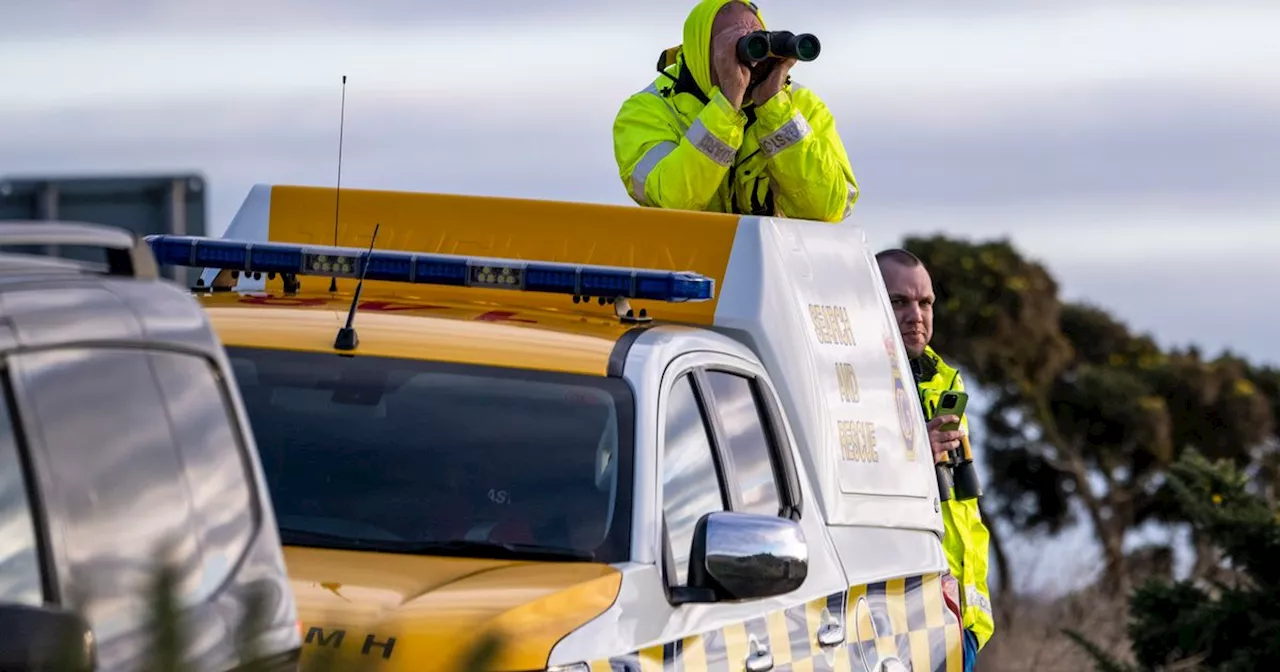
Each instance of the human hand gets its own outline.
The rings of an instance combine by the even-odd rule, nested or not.
[[[739,61],[737,54],[737,40],[747,34],[747,30],[727,29],[720,32],[714,40],[714,59],[712,65],[716,73],[722,93],[736,109],[740,109],[750,78],[750,70]]]
[[[768,101],[781,90],[788,76],[790,69],[797,63],[797,59],[789,58],[778,61],[765,79],[755,86],[751,93],[752,100],[755,106],[759,107]]]
[[[963,431],[959,429],[952,431],[944,431],[939,428],[943,425],[950,423],[959,423],[960,417],[953,415],[944,415],[936,417],[929,421],[928,426],[930,443],[935,460],[949,451],[958,449],[960,445],[960,440],[963,436]]]

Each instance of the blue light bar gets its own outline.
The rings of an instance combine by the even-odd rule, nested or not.
[[[704,301],[714,297],[714,279],[696,273],[562,263],[386,251],[279,243],[248,242],[192,236],[150,235],[145,238],[160,265],[224,269],[248,273],[269,273],[332,277],[359,278],[363,265],[368,265],[365,276],[367,280],[543,292],[589,297],[644,299],[671,302]]]

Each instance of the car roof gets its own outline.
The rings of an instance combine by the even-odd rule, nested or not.
[[[77,271],[76,265],[57,260],[27,259],[16,260],[8,255],[0,255],[0,353],[16,348],[77,347],[92,344],[118,345],[128,343],[191,349],[215,358],[221,347],[200,309],[178,285],[159,279],[145,280]]]
[[[613,317],[510,305],[429,299],[401,295],[363,294],[353,325],[360,341],[354,352],[336,350],[333,345],[339,329],[346,321],[352,294],[305,291],[290,296],[279,292],[205,292],[196,294],[225,346],[390,357],[552,371],[603,376],[608,374],[610,359],[621,337],[635,326]]]
[[[213,358],[221,347],[200,310],[179,286],[158,277],[155,262],[145,243],[123,228],[52,219],[48,221],[0,221],[0,306],[0,353],[20,348],[56,347],[127,343],[189,348]],[[97,262],[48,254],[48,245],[103,249],[105,259]]]

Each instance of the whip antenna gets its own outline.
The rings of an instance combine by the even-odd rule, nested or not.
[[[338,238],[338,229],[340,202],[341,171],[344,127],[345,121],[345,88],[347,76],[342,75],[342,87],[338,151],[337,166],[337,176],[335,192],[335,208],[333,236],[334,240],[333,246],[337,246]],[[337,292],[336,276],[331,281],[329,292]]]
[[[349,310],[345,326],[340,329],[334,343],[334,349],[349,351],[355,349],[358,344],[358,337],[353,325],[358,306],[367,269],[371,262],[371,257],[380,225],[376,223],[371,240],[368,252],[360,263],[360,275]]]

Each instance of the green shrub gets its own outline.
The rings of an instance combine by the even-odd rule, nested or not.
[[[1170,485],[1181,517],[1223,552],[1226,579],[1209,582],[1150,580],[1135,590],[1130,597],[1129,641],[1138,666],[1124,666],[1104,655],[1080,634],[1070,630],[1065,633],[1092,653],[1099,671],[1198,669],[1226,672],[1280,669],[1280,516],[1259,496],[1250,491],[1247,477],[1229,461],[1210,462],[1197,453],[1189,452],[1171,468]]]

